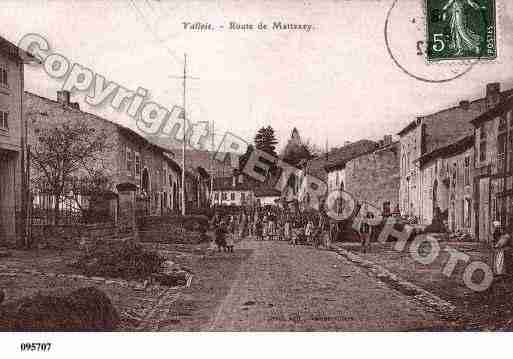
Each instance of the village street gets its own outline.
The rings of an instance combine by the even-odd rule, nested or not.
[[[338,330],[352,331],[365,330],[422,330],[445,327],[444,322],[438,315],[416,302],[369,275],[362,269],[332,251],[317,250],[309,246],[292,247],[286,242],[256,241],[249,239],[239,243],[239,249],[251,249],[252,253],[241,266],[229,292],[217,308],[209,324],[203,330],[220,331]]]

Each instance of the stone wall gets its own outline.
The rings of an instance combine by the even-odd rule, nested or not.
[[[346,165],[346,179],[345,190],[353,195],[357,201],[362,202],[364,201],[372,204],[382,211],[384,202],[389,202],[390,210],[394,210],[398,203],[399,199],[399,188],[400,184],[399,171],[399,143],[398,142],[370,153],[356,158],[350,161]]]
[[[78,246],[79,242],[83,239],[91,240],[112,239],[117,236],[117,228],[110,224],[86,225],[77,224],[75,225],[33,225],[31,230],[33,243],[45,246],[53,246],[61,248],[73,248]]]

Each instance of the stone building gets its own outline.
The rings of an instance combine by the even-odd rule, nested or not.
[[[232,205],[236,206],[249,205],[254,205],[254,195],[253,190],[255,186],[255,183],[242,174],[238,174],[234,173],[232,176],[218,177],[214,178],[212,197],[212,205]]]
[[[110,179],[110,188],[112,192],[116,192],[116,185],[122,183],[130,183],[135,185],[137,189],[137,207],[143,214],[157,215],[173,210],[179,210],[181,188],[179,183],[181,167],[174,161],[172,152],[155,145],[136,132],[130,129],[100,117],[80,110],[78,104],[70,101],[70,93],[65,91],[58,91],[57,100],[53,100],[25,91],[23,107],[24,114],[28,122],[28,143],[34,146],[37,141],[37,129],[43,127],[50,127],[70,121],[82,121],[88,124],[97,131],[104,131],[108,137],[108,148],[102,154],[101,161],[92,165],[103,171]],[[117,209],[115,205],[111,212],[116,213]]]
[[[392,142],[391,136],[385,136],[385,140],[380,143],[381,147],[347,161],[345,165],[345,186],[344,190],[350,193],[357,201],[370,203],[380,210],[385,214],[391,214],[398,204],[399,196],[399,169],[400,147],[398,142]]]
[[[418,160],[420,179],[422,214],[421,223],[433,223],[434,216],[438,213],[440,222],[445,221],[450,232],[464,232],[472,235],[474,223],[473,218],[473,178],[474,156],[474,136],[470,135],[446,146],[437,149],[423,155]]]
[[[23,98],[24,60],[20,57],[19,48],[0,36],[0,244],[6,241],[13,241],[16,237],[16,213],[21,212],[22,171],[21,160],[24,155],[23,147],[24,127],[24,119],[21,112]]]
[[[470,101],[461,101],[459,105],[430,115],[419,117],[404,128],[398,133],[400,137],[400,180],[399,203],[401,214],[415,218],[423,224],[424,218],[430,218],[423,213],[424,206],[422,202],[422,189],[419,157],[455,142],[466,136],[472,135],[474,131],[471,121],[495,105],[502,99],[506,98],[513,93],[513,89],[501,92],[499,83],[491,83],[486,85],[485,97]]]
[[[351,159],[369,151],[376,149],[377,143],[369,140],[360,140],[352,143],[347,143],[343,146],[332,150],[309,160],[305,160],[299,163],[298,168],[300,170],[283,192],[282,197],[289,201],[296,201],[308,206],[312,203],[314,203],[313,207],[315,208],[319,201],[312,201],[307,192],[300,189],[310,185],[308,182],[310,176],[320,180],[327,184],[327,191],[333,190],[337,173],[339,177],[338,182],[335,187],[343,186],[343,168],[346,162]]]
[[[491,241],[491,223],[497,219],[510,233],[513,229],[513,96],[508,99],[504,99],[494,108],[487,111],[472,121],[475,128],[475,140],[474,144],[475,154],[474,199],[475,213],[475,232],[479,240],[485,242]]]
[[[313,173],[320,174],[326,181],[328,188],[328,192],[339,190],[347,190],[346,181],[346,166],[349,161],[362,155],[372,152],[377,149],[378,143],[367,140],[363,140],[353,143],[347,143],[342,147],[336,150],[331,151],[322,158],[325,162],[324,167],[325,176],[320,170]]]

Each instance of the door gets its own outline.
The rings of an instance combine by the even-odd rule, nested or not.
[[[481,178],[479,181],[479,241],[484,242],[488,242],[489,240],[490,223],[489,222],[489,185],[490,181],[489,178]]]

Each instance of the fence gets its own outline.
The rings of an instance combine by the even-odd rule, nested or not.
[[[112,201],[116,199],[116,195],[109,191],[102,190],[98,188],[97,184],[89,180],[74,179],[66,184],[66,190],[58,196],[46,185],[39,183],[36,188],[32,188],[30,205],[30,223],[34,225],[70,225],[77,224],[108,223],[114,221],[113,212],[113,205]]]

